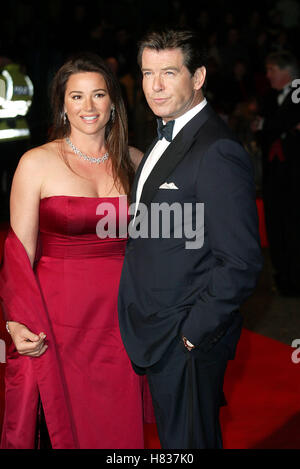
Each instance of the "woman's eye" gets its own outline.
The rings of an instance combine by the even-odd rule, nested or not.
[[[100,98],[105,96],[105,94],[103,93],[98,93],[94,96],[97,98],[99,98],[100,96]]]
[[[81,98],[81,96],[79,95],[73,95],[72,98],[73,100],[77,100]]]

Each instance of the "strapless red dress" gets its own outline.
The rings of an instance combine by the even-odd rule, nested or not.
[[[127,221],[127,213],[119,213],[119,197],[107,198],[98,198],[63,196],[53,196],[40,200],[40,235],[41,254],[36,267],[36,277],[51,323],[64,383],[73,432],[79,448],[144,448],[143,430],[142,379],[133,372],[130,361],[123,346],[119,330],[117,304],[119,282],[125,250],[126,238],[115,237],[100,239],[96,233],[96,225],[103,215],[97,215],[97,207],[102,203],[110,204],[111,214],[118,222],[116,227],[117,233],[121,222]],[[47,404],[47,392],[41,395],[47,425],[51,440],[59,441],[58,434],[59,430],[52,422],[60,416],[55,416],[55,403]],[[14,447],[14,429],[8,412],[5,417],[3,431],[7,433],[3,439],[5,447]],[[43,357],[36,359],[20,356],[16,359],[27,360],[27,381],[30,377],[31,363],[35,360],[43,368]],[[17,417],[19,427],[23,427],[22,431],[25,439],[26,419],[29,415],[25,413]],[[36,406],[31,402],[36,398],[32,386],[29,398],[31,410],[35,410]],[[8,389],[13,392],[13,384]]]

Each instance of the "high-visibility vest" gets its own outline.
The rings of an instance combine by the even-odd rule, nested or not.
[[[27,139],[30,137],[30,131],[25,117],[31,105],[34,90],[32,82],[28,76],[21,72],[19,64],[12,63],[5,66],[0,73],[0,142]]]

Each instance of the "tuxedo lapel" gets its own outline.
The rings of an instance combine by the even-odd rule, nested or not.
[[[202,111],[201,111],[184,126],[167,148],[153,169],[144,185],[141,197],[140,202],[146,205],[150,204],[154,196],[161,184],[165,182],[168,177],[183,159],[187,153],[200,129],[207,120],[214,112],[208,103]],[[149,155],[150,151],[146,153]]]
[[[293,90],[290,90],[285,96],[281,104],[277,106],[279,107],[279,109],[285,108],[289,107],[292,102],[292,96]]]
[[[168,177],[184,157],[187,151],[191,146],[193,139],[186,139],[181,131],[167,148],[158,161],[151,172],[144,185],[140,200],[140,202],[146,205],[150,204],[156,192],[161,184],[165,182]]]

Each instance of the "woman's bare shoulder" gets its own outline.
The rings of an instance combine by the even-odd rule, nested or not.
[[[31,149],[24,153],[21,157],[19,161],[19,169],[34,169],[35,171],[40,169],[44,171],[47,167],[53,160],[58,153],[58,141],[53,141]]]
[[[130,157],[136,171],[141,161],[143,156],[143,152],[142,152],[138,149],[135,147],[130,146],[129,149]]]

